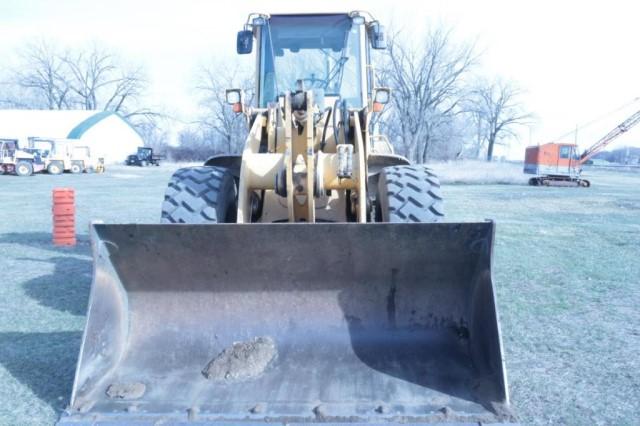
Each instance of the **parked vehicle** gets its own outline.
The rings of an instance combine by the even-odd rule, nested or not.
[[[635,126],[640,123],[640,111],[637,111],[592,145],[579,156],[578,147],[575,143],[559,143],[553,142],[537,146],[526,147],[524,173],[537,175],[529,179],[529,184],[536,186],[540,185],[549,186],[575,186],[590,187],[590,181],[581,177],[582,166],[587,163],[598,153],[620,136]]]
[[[88,173],[104,171],[104,160],[100,158],[92,158],[89,146],[77,146],[77,140],[66,139],[33,137],[28,138],[29,147],[28,151],[38,154],[42,159],[44,163],[44,167],[48,173],[54,175],[61,174],[66,171],[73,173],[79,173],[86,172]]]
[[[160,160],[164,160],[166,157],[163,155],[154,154],[153,148],[147,147],[138,147],[137,152],[138,153],[127,156],[126,165],[133,166],[139,166],[144,167],[152,165],[159,166],[160,164]]]
[[[44,167],[44,163],[37,152],[30,152],[20,149],[19,144],[17,139],[0,139],[0,174],[10,173],[19,176],[30,176],[37,172],[41,171]]]
[[[104,158],[100,157],[96,157],[92,156],[90,146],[74,146],[72,150],[72,161],[81,164],[85,173],[102,173],[105,171]]]

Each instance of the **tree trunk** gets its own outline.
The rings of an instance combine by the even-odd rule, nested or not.
[[[495,136],[493,135],[491,135],[488,139],[487,162],[491,162],[493,158],[493,153],[495,140]]]
[[[423,151],[421,155],[421,163],[426,163],[428,156],[429,152],[430,138],[431,137],[427,136],[425,141]]]

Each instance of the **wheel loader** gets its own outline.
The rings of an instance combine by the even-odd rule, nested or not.
[[[85,329],[69,406],[59,424],[252,424],[363,423],[367,424],[512,422],[491,268],[494,222],[445,223],[439,181],[432,171],[395,154],[386,136],[371,134],[371,122],[389,100],[390,89],[375,86],[371,49],[385,49],[384,27],[364,11],[338,14],[280,15],[251,14],[237,37],[238,54],[250,54],[255,48],[256,74],[254,101],[249,105],[240,89],[228,89],[226,98],[234,111],[246,120],[249,132],[241,155],[213,156],[202,166],[179,169],[170,180],[162,206],[161,224],[91,224],[95,268]]]
[[[0,175],[7,174],[14,174],[21,177],[32,176],[36,173],[41,171],[44,167],[44,163],[38,154],[21,148],[18,139],[6,139],[0,138]]]
[[[75,174],[82,173],[84,169],[83,162],[73,158],[74,144],[74,140],[37,137],[29,137],[28,140],[29,149],[38,153],[44,162],[44,168],[50,175],[59,175],[67,171]]]

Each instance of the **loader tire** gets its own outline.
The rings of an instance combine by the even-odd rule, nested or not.
[[[21,160],[16,163],[15,168],[15,174],[18,176],[24,177],[33,175],[34,171],[34,169],[33,164],[29,161],[28,161]]]
[[[439,222],[444,219],[443,206],[443,198],[441,194],[439,179],[429,168],[420,165],[385,167],[380,173],[376,201],[376,221],[382,222],[405,223],[420,223]]]
[[[73,175],[74,174],[82,173],[83,169],[83,163],[81,162],[74,162],[71,164],[70,171]]]
[[[52,175],[58,175],[63,173],[64,169],[64,167],[62,163],[57,161],[54,161],[49,164],[47,168],[47,172]]]
[[[237,193],[235,181],[232,174],[227,168],[221,167],[198,166],[179,169],[173,175],[166,190],[164,201],[162,206],[161,223],[169,224],[180,223],[196,224],[215,223],[235,223],[237,210]]]

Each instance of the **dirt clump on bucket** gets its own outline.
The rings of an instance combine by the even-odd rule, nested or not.
[[[273,339],[269,337],[257,337],[247,341],[233,343],[230,347],[225,348],[222,352],[210,361],[201,373],[208,379],[215,380],[226,380],[228,381],[250,379],[260,376],[265,370],[269,364],[277,355],[277,351],[275,343]]]
[[[111,398],[126,399],[137,399],[143,396],[146,390],[145,384],[137,382],[132,383],[116,383],[109,385],[106,391],[107,396]]]

